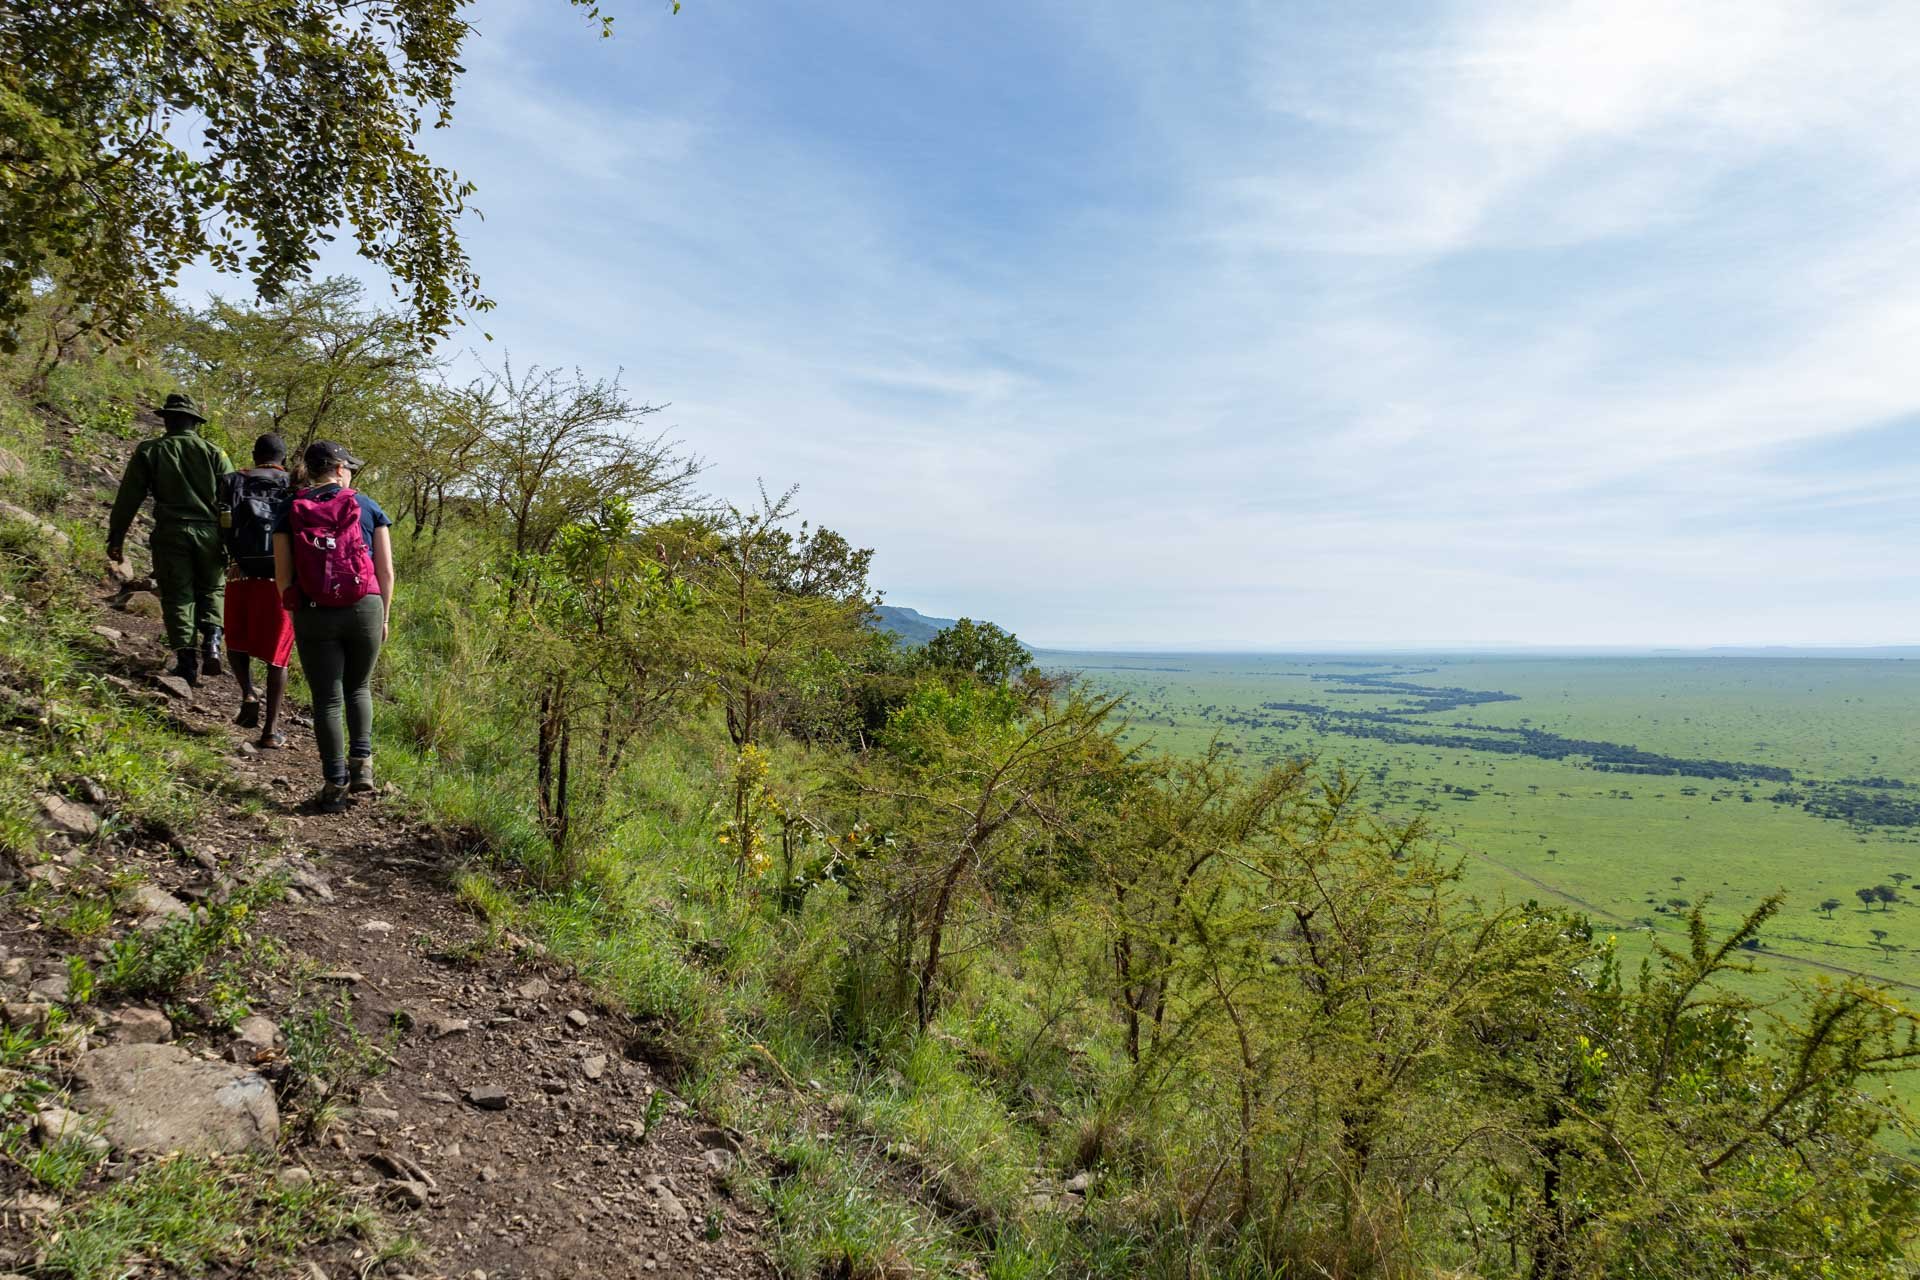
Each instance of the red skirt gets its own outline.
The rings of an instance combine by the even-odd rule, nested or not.
[[[274,579],[230,577],[225,586],[224,606],[227,648],[234,654],[243,654],[276,667],[287,667],[294,641],[291,615],[284,606]]]

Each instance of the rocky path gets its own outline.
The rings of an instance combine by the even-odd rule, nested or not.
[[[47,860],[31,876],[68,894],[122,885],[111,930],[78,946],[51,926],[26,892],[0,893],[0,991],[8,1024],[27,1028],[69,1000],[68,952],[103,960],[109,938],[228,900],[267,880],[287,886],[283,896],[246,917],[244,959],[170,1000],[97,1000],[74,1011],[81,1033],[63,1058],[65,1096],[47,1102],[38,1122],[43,1141],[74,1132],[112,1149],[102,1169],[68,1198],[84,1196],[170,1149],[274,1153],[282,1180],[339,1179],[423,1247],[408,1261],[382,1263],[374,1274],[477,1277],[769,1276],[758,1245],[762,1222],[739,1189],[749,1164],[737,1135],[703,1124],[644,1060],[635,1027],[522,939],[495,937],[452,891],[458,859],[387,794],[340,817],[304,812],[319,776],[309,728],[293,723],[288,751],[254,752],[231,720],[239,696],[230,676],[204,681],[197,692],[167,687],[152,595],[101,590],[99,633],[119,655],[113,678],[225,752],[240,796],[165,845],[144,842],[112,821],[112,796],[45,797]],[[18,1162],[0,1162],[0,1270],[33,1271],[35,1232],[61,1202],[30,1182]],[[347,1238],[299,1258],[291,1274],[313,1278],[367,1275],[374,1260],[367,1243]],[[305,1060],[322,1041],[339,1049],[335,1084]]]

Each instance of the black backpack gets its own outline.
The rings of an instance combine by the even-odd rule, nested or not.
[[[248,577],[270,577],[274,576],[273,527],[290,497],[286,473],[278,471],[257,472],[239,471],[224,476],[222,492],[222,530],[229,556]]]

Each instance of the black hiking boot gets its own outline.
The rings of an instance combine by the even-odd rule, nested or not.
[[[313,805],[316,812],[327,814],[336,814],[348,811],[352,804],[346,784],[328,782],[323,787],[314,800]]]
[[[206,630],[203,636],[200,652],[202,672],[209,676],[217,676],[223,673],[222,654],[222,628],[215,626]]]
[[[199,655],[192,647],[176,650],[176,665],[171,674],[182,679],[191,687],[197,687],[199,674]]]

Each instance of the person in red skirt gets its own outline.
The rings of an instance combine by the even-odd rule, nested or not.
[[[262,729],[256,745],[263,749],[284,748],[287,736],[276,728],[287,680],[287,668],[294,641],[293,623],[276,584],[272,531],[290,497],[285,444],[277,434],[266,434],[255,440],[252,468],[231,473],[223,481],[222,524],[232,568],[226,582],[224,602],[228,651],[243,700],[235,724]],[[264,713],[253,682],[251,660],[257,658],[266,666]]]

